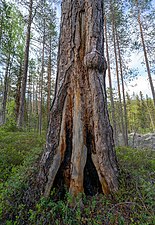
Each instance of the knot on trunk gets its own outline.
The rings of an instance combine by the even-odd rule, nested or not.
[[[104,57],[96,50],[94,51],[92,51],[86,55],[85,54],[84,61],[84,65],[89,69],[96,69],[100,72],[103,72],[104,70]]]

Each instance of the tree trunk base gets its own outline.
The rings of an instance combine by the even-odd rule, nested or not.
[[[108,114],[107,107],[105,80],[106,63],[104,58],[103,25],[103,2],[98,0],[92,1],[88,0],[76,1],[62,1],[62,22],[59,51],[58,56],[58,69],[55,96],[51,111],[46,146],[40,165],[40,169],[37,181],[44,196],[48,197],[53,186],[60,188],[62,192],[67,189],[72,196],[76,196],[81,193],[93,195],[99,192],[106,194],[117,191],[118,187],[117,177],[118,175],[116,159],[114,148],[113,136]]]

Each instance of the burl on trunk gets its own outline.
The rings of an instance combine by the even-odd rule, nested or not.
[[[58,68],[55,95],[51,111],[45,151],[44,152],[41,160],[38,180],[43,196],[49,196],[52,187],[65,188],[74,196],[81,192],[92,195],[102,191],[106,194],[116,191],[118,187],[117,177],[118,173],[113,141],[112,130],[109,120],[107,108],[105,84],[105,78],[106,64],[104,59],[103,14],[103,1],[99,0],[62,0],[62,7],[61,28],[58,58]]]

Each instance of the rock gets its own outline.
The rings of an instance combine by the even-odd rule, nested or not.
[[[130,147],[138,148],[145,149],[143,148],[148,148],[154,150],[155,150],[155,133],[140,134],[136,133],[131,133],[127,136],[129,137],[129,141],[128,142]],[[119,145],[122,145],[123,141],[122,138],[122,134],[119,134]]]

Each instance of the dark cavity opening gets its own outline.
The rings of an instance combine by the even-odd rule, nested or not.
[[[92,160],[91,155],[91,153],[94,149],[93,142],[93,138],[94,138],[90,131],[89,132],[87,128],[86,138],[87,152],[87,159],[86,164],[84,170],[84,191],[86,195],[88,195],[92,196],[97,194],[98,193],[102,193],[102,189],[97,172]]]
[[[58,171],[54,181],[53,188],[55,188],[56,192],[54,196],[54,200],[64,199],[65,195],[69,188],[67,185],[66,178],[68,179],[68,184],[70,184],[70,177],[66,177],[66,171],[69,171],[67,172],[70,176],[71,154],[72,156],[72,129],[71,127],[66,125],[66,149],[64,159]],[[93,136],[90,131],[86,131],[86,137],[87,155],[87,159],[86,164],[84,170],[84,180],[83,184],[84,188],[84,193],[89,196],[92,196],[97,194],[98,193],[102,193],[102,189],[97,172],[92,160],[91,156],[91,152],[95,151],[94,150],[93,141]]]
[[[70,177],[66,175],[70,174],[71,154],[72,156],[72,130],[69,125],[68,127],[66,124],[66,149],[64,157],[64,160],[63,160],[55,178],[53,185],[53,186],[56,190],[57,194],[57,198],[59,199],[63,199],[64,198],[67,191],[68,191],[67,182],[67,178],[69,182],[70,181]]]

